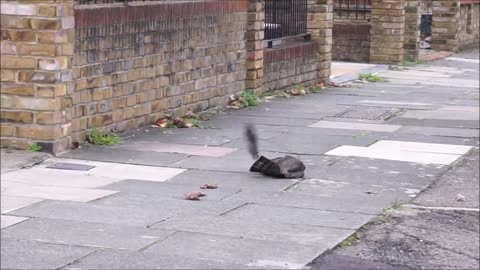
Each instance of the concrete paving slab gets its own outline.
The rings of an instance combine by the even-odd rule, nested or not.
[[[414,142],[396,141],[382,140],[376,142],[368,147],[374,149],[383,149],[389,151],[390,149],[402,151],[417,152],[435,153],[446,154],[450,154],[463,155],[469,152],[473,147],[469,146],[457,145],[439,144]]]
[[[22,240],[10,239],[2,237],[1,240],[1,261],[2,269],[58,269],[70,263],[95,251],[96,248],[61,245]]]
[[[2,190],[1,201],[1,213],[3,214],[18,209],[43,201],[43,199],[37,198],[15,196],[12,196],[4,195]]]
[[[143,252],[133,252],[113,250],[107,250],[100,250],[90,255],[75,262],[64,268],[60,268],[63,270],[94,269],[102,269],[106,270],[115,269],[125,269],[129,270],[134,269],[256,269],[256,267],[250,267],[240,264],[235,264],[226,260],[210,260],[200,257],[196,258],[192,258],[180,255],[167,255],[157,256],[154,254],[146,254]]]
[[[39,218],[34,218],[12,227],[6,229],[2,231],[2,238],[19,239],[66,245],[75,246],[85,246],[101,248],[109,248],[123,250],[138,250],[172,235],[175,231],[159,230],[150,230],[139,227],[135,227],[103,224]]]
[[[220,115],[212,119],[207,123],[216,128],[228,129],[232,128],[236,128],[243,129],[246,123],[265,125],[271,125],[294,126],[306,126],[317,121],[311,119],[297,119],[293,118],[271,117],[250,116],[232,115]]]
[[[187,185],[171,183],[165,183],[130,180],[126,180],[115,183],[103,187],[104,189],[121,191],[122,193],[115,197],[115,199],[124,200],[128,200],[130,199],[122,196],[129,196],[129,193],[134,193],[133,196],[138,196],[139,193],[152,196],[153,194],[156,198],[169,199],[177,199],[184,200],[184,194],[194,191],[200,191],[200,187],[202,184],[209,184],[205,182],[199,185]],[[202,200],[220,200],[242,191],[238,188],[221,187],[216,189],[208,190],[201,190],[201,191],[208,195]]]
[[[26,151],[20,150],[2,148],[0,151],[0,159],[2,160],[1,165],[1,172],[2,174],[6,172],[17,170],[25,167],[29,167],[42,162],[50,157],[50,155],[46,153],[39,152],[35,152],[31,153]]]
[[[479,60],[475,59],[462,58],[456,57],[448,57],[444,59],[448,61],[463,62],[468,63],[479,64],[480,62]]]
[[[393,132],[401,128],[401,126],[397,125],[383,125],[379,124],[357,123],[340,122],[328,121],[320,121],[308,126],[310,126],[310,127],[342,129],[348,129],[359,130],[370,131],[389,132]]]
[[[411,126],[427,127],[448,128],[459,128],[478,129],[480,126],[480,122],[475,120],[457,120],[435,119],[420,119],[400,117],[396,117],[387,122],[392,125]]]
[[[269,178],[259,174],[253,173],[246,172],[241,173],[201,170],[189,170],[169,180],[168,182],[194,187],[198,187],[206,183],[211,184],[217,184],[221,188],[229,188],[245,190],[256,190],[279,191],[297,182],[297,180],[291,179],[279,179]]]
[[[411,152],[405,151],[401,151],[389,149],[377,149],[366,147],[351,146],[345,145],[336,148],[326,153],[326,155],[351,156],[371,158],[401,161],[423,163],[450,165],[451,164],[460,158],[460,155],[446,154],[429,153],[423,152],[417,152],[413,156]]]
[[[248,238],[233,238],[208,234],[204,234],[180,232],[167,239],[146,249],[144,254],[162,256],[166,255],[175,256],[179,255],[194,258],[201,258],[209,260],[224,261],[228,258],[228,261],[233,263],[251,267],[283,269],[300,269],[317,255],[325,250],[320,247],[313,247],[290,242],[286,242],[246,239]]]
[[[474,121],[479,119],[479,115],[478,111],[454,110],[435,110],[433,111],[409,111],[403,114],[402,117],[406,118],[429,119],[452,120],[470,120]]]
[[[0,229],[2,229],[2,230],[6,228],[17,224],[25,221],[29,219],[28,217],[13,216],[5,215],[2,214],[0,217],[0,225],[1,223]],[[2,233],[2,239],[3,237],[3,231]],[[3,253],[2,254],[3,256]]]
[[[106,162],[125,163],[129,164],[153,166],[167,166],[167,165],[187,157],[186,155],[171,153],[163,153],[153,152],[137,151],[129,149],[128,150],[115,147],[110,148],[102,147],[83,147],[83,148],[65,153],[58,157],[65,158],[98,161]]]
[[[444,74],[436,72],[416,71],[394,71],[388,70],[390,71],[385,71],[378,74],[381,77],[389,79],[389,78],[400,79],[410,80],[423,81],[430,80],[438,78],[449,78],[452,76],[448,74]]]
[[[2,180],[2,195],[15,196],[27,197],[44,199],[55,200],[69,201],[82,202],[86,202],[94,200],[117,193],[118,191],[81,188],[76,188],[53,186],[34,185],[17,182],[13,182]]]
[[[81,222],[100,223],[114,225],[139,226],[147,226],[179,214],[179,207],[173,207],[162,205],[143,205],[143,207],[123,205],[122,207],[118,207],[101,205],[95,205],[73,202],[49,201],[45,201],[36,204],[29,207],[20,209],[9,213],[13,215],[65,220]]]
[[[304,225],[328,227],[347,229],[357,229],[373,217],[373,215],[330,211],[326,211],[314,209],[307,209],[292,207],[277,206],[250,204],[246,204],[223,215],[227,218],[242,219],[254,219],[259,221],[285,224]]]
[[[165,181],[178,174],[183,172],[184,170],[175,168],[159,167],[114,163],[73,159],[59,158],[53,158],[38,167],[45,167],[52,163],[58,162],[75,163],[95,166],[95,168],[87,172],[82,172],[86,175],[105,177],[122,180],[125,179],[138,179],[148,181],[158,181],[160,182]]]
[[[174,229],[176,230],[197,233],[212,234],[240,238],[297,243],[303,245],[307,245],[316,246],[321,249],[328,249],[329,246],[333,246],[340,242],[354,232],[353,230],[300,225],[285,224],[259,220],[228,218],[224,216],[190,216],[182,215],[158,224],[153,227],[168,230]]]
[[[415,126],[406,126],[397,131],[400,133],[415,134],[419,134],[431,136],[446,136],[450,137],[469,138],[476,138],[480,137],[480,131],[477,129],[450,128],[429,127]]]
[[[432,86],[436,85],[445,86],[457,87],[471,88],[478,89],[479,87],[479,81],[477,80],[460,79],[446,78],[436,78],[435,80],[431,81],[424,81],[419,84],[424,85],[428,85]]]
[[[126,149],[132,150],[152,152],[174,153],[197,156],[212,157],[219,158],[231,153],[238,149],[232,148],[220,147],[208,146],[204,146],[181,144],[170,144],[162,143],[158,141],[138,141],[130,144],[125,144],[120,146],[121,148]]]
[[[400,106],[404,105],[409,106],[434,106],[433,104],[429,103],[409,102],[394,101],[384,100],[360,100],[359,103],[374,104],[387,105]]]
[[[7,173],[2,175],[2,181],[16,182],[33,185],[66,187],[75,188],[95,188],[109,184],[118,180],[112,178],[86,175],[86,173],[67,170],[56,170],[38,166],[29,169],[25,169]]]

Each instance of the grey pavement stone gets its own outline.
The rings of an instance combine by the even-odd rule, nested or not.
[[[316,270],[372,270],[376,269],[385,270],[397,270],[404,269],[402,270],[410,269],[405,267],[399,266],[392,266],[388,264],[380,262],[371,261],[359,258],[354,256],[350,256],[334,254],[326,254],[316,259],[309,265],[309,269]]]
[[[146,254],[143,252],[132,252],[113,250],[100,250],[92,254],[75,262],[64,268],[61,270],[96,269],[103,269],[107,270],[114,269],[190,269],[255,269],[255,267],[250,267],[240,264],[235,264],[226,260],[211,260],[200,257],[196,258],[193,258],[181,255],[165,255],[157,256],[154,254]]]
[[[221,147],[217,146],[198,145],[178,144],[172,144],[162,143],[158,141],[134,141],[129,144],[125,144],[119,147],[124,149],[135,150],[149,152],[172,153],[176,153],[188,155],[199,156],[212,157],[219,158],[229,154],[238,150],[234,148]]]
[[[309,209],[293,207],[277,206],[251,204],[247,204],[232,210],[223,215],[228,218],[245,219],[255,219],[259,221],[270,222],[275,222],[287,224],[318,226],[346,229],[357,229],[374,217],[373,215],[354,213],[327,211],[315,209]]]
[[[31,241],[11,239],[2,236],[1,241],[1,265],[2,269],[58,269],[70,263],[95,251],[96,248],[61,245]]]
[[[86,246],[102,248],[109,248],[127,250],[138,250],[167,237],[173,233],[173,231],[159,230],[150,230],[139,227],[135,227],[82,222],[38,218],[34,218],[9,228],[2,230],[2,238],[19,239],[52,243],[75,246]]]
[[[10,196],[3,194],[1,196],[1,212],[2,214],[18,209],[25,207],[32,204],[37,203],[43,200],[44,199],[36,198],[25,197],[15,196]]]
[[[454,137],[438,135],[434,135],[420,134],[421,130],[418,134],[410,133],[405,133],[398,131],[400,132],[392,133],[384,133],[372,132],[364,135],[369,136],[376,138],[378,140],[386,140],[405,141],[414,142],[435,143],[446,144],[463,145],[478,146],[479,139],[477,138]],[[426,134],[430,132],[428,127],[424,127]],[[440,131],[439,133],[444,133],[444,131]],[[433,132],[437,133],[434,129]],[[419,130],[423,129],[419,127]]]
[[[48,154],[39,152],[35,152],[31,153],[26,151],[2,148],[0,152],[2,162],[1,163],[1,174],[7,172],[20,169],[24,167],[29,167],[35,164],[40,163],[45,160],[52,156]]]
[[[17,216],[3,215],[4,214],[0,215],[0,229],[8,228],[9,227],[20,223],[25,221],[29,219],[28,217],[21,217]]]
[[[455,128],[463,128],[478,129],[480,125],[479,121],[471,120],[449,120],[427,119],[420,119],[410,118],[396,117],[387,122],[389,124],[396,125],[411,126],[432,127]]]
[[[158,228],[168,230],[172,229],[189,232],[220,235],[238,238],[298,243],[298,244],[315,246],[321,249],[326,249],[337,244],[354,232],[353,230],[321,227],[304,225],[286,224],[254,219],[245,219],[231,218],[227,216],[208,216],[210,215],[196,216],[182,215],[158,224],[153,227],[154,229]]]
[[[200,170],[189,170],[169,180],[168,182],[194,187],[198,187],[204,184],[217,184],[220,189],[227,188],[231,189],[252,190],[259,191],[257,190],[275,191],[279,191],[297,182],[297,180],[291,179],[277,179],[266,177],[260,174],[252,173],[248,172],[248,171],[241,173],[214,171]]]
[[[84,147],[80,149],[68,152],[64,154],[60,155],[60,157],[67,158],[71,158],[87,160],[91,160],[109,162],[125,163],[142,165],[157,166],[165,166],[172,163],[187,157],[187,155],[172,153],[167,153],[149,152],[121,149],[116,146],[114,147]]]
[[[227,237],[210,234],[203,234],[183,232],[179,232],[165,240],[146,249],[144,254],[160,256],[169,255],[180,255],[192,258],[201,258],[209,260],[224,261],[228,258],[229,262],[250,267],[284,269],[297,269],[301,268],[319,254],[325,250],[320,247],[314,247],[291,242],[259,240],[236,237]]]
[[[209,182],[197,183],[197,185],[187,184],[164,183],[132,180],[126,180],[118,182],[102,187],[103,188],[109,190],[116,190],[121,191],[121,194],[107,198],[103,201],[109,201],[114,198],[116,199],[129,201],[129,199],[124,197],[129,195],[129,193],[142,193],[142,195],[155,195],[156,198],[169,199],[179,199],[184,200],[184,194],[193,191],[200,191],[200,190],[200,186],[204,184],[216,184]],[[208,195],[202,200],[220,200],[239,192],[242,189],[236,188],[221,187],[221,188],[206,190],[201,190],[201,191]],[[134,194],[133,196],[138,196],[138,194]]]
[[[221,115],[209,121],[208,120],[208,124],[213,126],[213,127],[226,129],[231,128],[238,128],[243,130],[244,124],[249,123],[255,124],[270,125],[295,126],[308,126],[316,121],[313,119],[298,119],[292,118],[270,117],[252,116],[230,115]]]
[[[415,134],[419,134],[433,136],[446,136],[450,137],[471,138],[476,138],[480,137],[480,132],[478,129],[456,128],[441,128],[437,127],[415,126],[406,126],[397,131],[400,133]]]
[[[316,105],[306,106],[299,110],[296,108],[284,106],[284,104],[274,103],[267,103],[261,104],[261,106],[249,108],[242,110],[230,112],[232,115],[253,116],[281,118],[308,119],[318,120],[326,116],[331,116],[340,113],[348,108],[348,106],[322,105]]]
[[[53,169],[65,170],[82,171],[88,171],[96,167],[94,166],[86,165],[82,164],[68,163],[56,162],[58,163],[54,163],[46,167],[46,168]]]

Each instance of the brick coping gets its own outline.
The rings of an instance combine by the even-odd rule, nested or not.
[[[308,55],[312,55],[316,53],[318,47],[316,43],[312,42],[297,42],[295,43],[291,43],[280,46],[273,48],[265,48],[264,64],[267,64],[280,61],[303,57]]]

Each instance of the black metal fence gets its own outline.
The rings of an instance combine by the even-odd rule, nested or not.
[[[272,45],[272,40],[298,36],[307,36],[307,0],[265,0],[265,40],[269,41],[268,44],[270,48]]]
[[[370,18],[371,6],[371,0],[334,0],[334,12],[335,18],[346,19],[367,20]]]

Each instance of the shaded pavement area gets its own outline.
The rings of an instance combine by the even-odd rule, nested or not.
[[[319,255],[335,247],[394,203],[411,203],[418,194],[444,175],[479,145],[479,62],[458,54],[453,57],[426,64],[379,72],[388,82],[369,84],[357,82],[344,87],[330,87],[318,93],[300,97],[271,99],[257,107],[230,111],[214,116],[204,123],[206,129],[158,129],[149,127],[123,135],[121,143],[108,147],[85,147],[48,160],[31,168],[5,172],[1,176],[2,207],[1,256],[2,268],[83,269],[188,269],[303,268]],[[244,123],[254,123],[259,131],[261,153],[270,158],[290,154],[302,160],[307,167],[305,179],[272,179],[247,172],[253,161],[247,152],[243,136]],[[199,191],[200,185],[218,183],[219,189],[201,191],[208,195],[199,201],[186,201],[183,194],[192,191]],[[479,208],[469,199],[474,193],[460,206]]]

